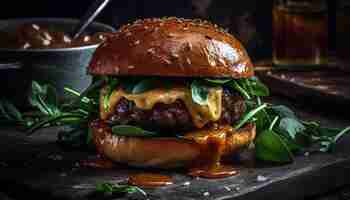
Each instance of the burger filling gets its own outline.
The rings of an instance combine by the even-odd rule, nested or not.
[[[172,132],[177,133],[183,131],[189,131],[198,128],[192,120],[197,118],[191,114],[182,100],[177,100],[171,104],[161,103],[156,103],[153,108],[148,110],[138,107],[134,101],[131,101],[126,98],[121,98],[117,104],[114,107],[111,114],[105,119],[112,124],[128,124],[138,126],[148,130]],[[238,121],[241,117],[245,110],[245,106],[244,99],[236,93],[233,93],[228,90],[224,90],[222,97],[221,114],[218,120],[212,121],[208,120],[206,126],[210,126],[212,123],[225,124],[232,124]]]
[[[100,104],[100,118],[112,124],[123,124],[139,126],[148,130],[172,132],[178,133],[180,131],[189,131],[211,126],[214,124],[232,124],[238,121],[245,111],[245,103],[244,98],[240,96],[238,92],[230,90],[218,85],[207,86],[201,85],[201,87],[206,87],[206,91],[203,92],[205,97],[203,102],[196,101],[194,96],[199,95],[193,91],[193,87],[183,83],[174,85],[170,88],[159,86],[139,93],[135,93],[128,91],[121,84],[111,90],[108,85],[101,90],[100,102],[106,102]],[[104,100],[108,95],[108,101]]]

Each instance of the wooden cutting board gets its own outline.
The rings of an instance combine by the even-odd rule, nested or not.
[[[236,165],[241,174],[229,178],[213,180],[191,178],[182,171],[151,171],[172,176],[175,184],[170,186],[156,189],[146,190],[148,197],[144,197],[139,194],[133,194],[120,197],[122,199],[162,199],[166,200],[185,199],[233,199],[258,200],[262,199],[277,200],[302,199],[327,192],[350,183],[350,137],[344,137],[337,146],[337,150],[335,154],[319,153],[307,155],[301,155],[295,158],[295,163],[285,165],[257,164],[253,166]],[[111,170],[81,168],[76,164],[80,161],[91,157],[92,153],[82,152],[75,150],[67,152],[60,148],[55,142],[58,129],[54,128],[46,129],[31,137],[25,137],[23,133],[9,127],[0,129],[0,192],[4,192],[11,197],[41,199],[94,199],[92,194],[95,189],[96,184],[103,182],[116,182],[125,181],[129,174],[144,172],[146,170],[121,167]],[[321,120],[324,124],[340,127],[350,123],[349,119],[334,118],[330,115],[321,115],[317,113],[298,112],[298,114],[309,119]]]

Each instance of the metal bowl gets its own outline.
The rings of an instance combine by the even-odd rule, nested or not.
[[[99,44],[68,48],[44,49],[12,49],[0,48],[0,86],[7,97],[14,100],[18,103],[23,103],[28,91],[31,81],[35,80],[52,84],[57,88],[58,93],[62,98],[64,95],[64,87],[68,86],[80,91],[87,87],[91,81],[91,77],[86,73],[86,69],[94,52]],[[6,20],[0,21],[0,31],[7,32],[13,32],[18,27],[24,24],[30,24],[34,23],[56,28],[67,33],[71,32],[73,28],[78,22],[78,20],[72,19],[44,18],[34,18],[32,19],[22,19]],[[109,26],[99,23],[92,23],[85,33],[92,34],[98,32],[113,32],[116,30]]]

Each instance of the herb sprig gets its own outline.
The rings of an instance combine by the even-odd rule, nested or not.
[[[136,186],[126,185],[118,184],[107,182],[103,183],[101,183],[96,186],[96,191],[97,193],[114,195],[115,194],[128,194],[137,193],[137,192],[141,194],[145,197],[147,197],[147,193],[143,190],[140,188]]]

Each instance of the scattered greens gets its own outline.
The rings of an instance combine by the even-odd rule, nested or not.
[[[284,163],[293,161],[294,156],[305,151],[310,147],[318,147],[318,151],[325,152],[333,151],[339,139],[346,134],[350,133],[350,127],[344,129],[324,128],[319,123],[300,120],[290,108],[282,105],[273,105],[263,102],[260,98],[270,95],[267,87],[255,77],[243,79],[206,79],[184,80],[191,91],[193,101],[200,105],[208,105],[209,88],[220,86],[239,93],[245,98],[247,110],[238,123],[232,125],[237,129],[244,127],[247,123],[254,122],[257,127],[257,136],[255,140],[256,152],[256,157],[261,160]],[[173,85],[171,81],[153,77],[125,78],[95,77],[94,81],[82,94],[71,88],[65,88],[67,94],[75,98],[72,102],[59,103],[55,88],[46,84],[32,83],[32,91],[28,101],[37,110],[30,113],[21,113],[15,106],[5,99],[0,99],[0,123],[21,125],[25,127],[30,134],[44,127],[64,125],[65,129],[59,133],[58,141],[67,145],[80,147],[92,143],[92,134],[88,126],[89,121],[99,118],[100,89],[105,86],[105,95],[102,103],[105,109],[109,109],[109,99],[116,87],[122,87],[126,93],[137,94],[149,91],[160,86],[170,89]],[[160,134],[142,129],[136,126],[112,124],[112,131],[114,135],[141,137],[160,137]],[[124,186],[109,184],[103,184],[96,187],[101,191],[125,191],[130,192],[136,189]]]
[[[11,103],[8,100],[4,99],[0,99],[0,112],[3,119],[4,117],[3,121],[5,121],[5,120],[9,122],[11,121],[15,122],[18,121],[22,121],[23,119],[22,115],[16,107]]]
[[[136,186],[124,185],[111,183],[105,182],[107,183],[101,183],[96,186],[96,191],[97,193],[108,194],[129,194],[138,192],[144,196],[146,197],[147,195],[147,193],[138,187]]]

